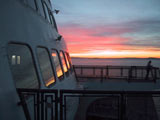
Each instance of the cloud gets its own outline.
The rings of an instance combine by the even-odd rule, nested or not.
[[[160,33],[159,29],[160,25],[160,21],[159,20],[155,20],[149,19],[151,20],[141,20],[129,21],[124,23],[114,24],[99,25],[91,26],[86,26],[79,24],[74,23],[70,24],[61,24],[60,27],[60,32],[64,37],[68,45],[69,50],[70,52],[75,54],[80,53],[90,53],[95,50],[99,51],[100,52],[107,49],[108,50],[115,50],[120,52],[121,51],[132,51],[137,53],[137,51],[145,51],[160,52]]]
[[[155,33],[160,33],[160,20],[158,17],[157,19],[155,18],[150,19],[152,18],[148,19],[144,19],[131,21],[119,23],[113,24],[106,24],[99,26],[94,26],[96,29],[96,33],[93,34],[93,36],[100,36],[98,37],[104,36],[121,35],[129,34],[132,35],[133,33],[137,33],[138,34],[139,32],[140,36],[142,34],[153,33],[157,32]]]
[[[119,0],[113,1],[107,0],[103,0],[100,2],[97,0],[83,0],[79,1],[73,0],[54,0],[53,5],[55,5],[55,8],[60,9],[60,14],[55,16],[57,20],[60,33],[65,39],[68,45],[70,52],[75,54],[80,53],[88,53],[86,52],[92,53],[92,51],[96,50],[100,52],[108,50],[109,51],[121,51],[125,53],[124,51],[131,51],[137,53],[141,51],[148,51],[144,53],[147,55],[147,52],[152,51],[154,55],[160,50],[160,13],[159,0],[143,0],[125,1]]]

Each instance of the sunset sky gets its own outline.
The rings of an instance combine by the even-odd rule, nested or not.
[[[113,58],[133,57],[140,58],[152,57],[156,57],[160,58],[160,0],[52,0],[53,8],[60,10],[60,13],[55,16],[59,31],[66,41],[71,56],[75,57]]]

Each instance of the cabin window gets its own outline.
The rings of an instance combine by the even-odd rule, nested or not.
[[[73,71],[73,68],[71,59],[69,53],[66,52],[67,56],[70,66],[71,72]]]
[[[42,0],[38,0],[37,3],[38,8],[40,13],[44,18],[45,16],[43,6],[42,2],[43,4]]]
[[[72,63],[69,53],[66,53],[70,64],[70,67],[72,67]]]
[[[62,51],[60,53],[61,62],[62,62],[63,69],[65,73],[68,71],[67,65],[65,59],[65,57]]]
[[[65,54],[66,61],[68,69],[70,69],[70,64],[68,58],[66,51],[64,54]]]
[[[58,78],[62,78],[63,74],[62,68],[60,62],[58,54],[56,50],[52,50],[52,55],[53,61],[55,65],[56,69],[56,73]]]
[[[19,44],[9,44],[8,47],[8,55],[9,61],[11,68],[12,73],[14,81],[15,81],[16,88],[38,88],[39,86],[39,84],[35,68],[32,55],[30,50],[28,46]]]
[[[51,24],[53,24],[56,30],[57,31],[58,31],[57,27],[54,16],[53,15],[51,11],[50,12],[49,16],[50,14]]]
[[[40,68],[42,74],[43,80],[45,84],[47,87],[53,84],[53,82],[54,84],[56,80],[55,79],[55,75],[54,77],[53,71],[51,66],[51,62],[50,59],[49,54],[46,48],[44,48],[38,47],[37,49],[38,57]]]
[[[12,61],[11,64],[13,65],[20,64],[21,60],[21,56],[13,55],[12,54],[11,61]]]
[[[50,15],[49,17],[49,12],[47,4],[44,2],[43,1],[44,9],[45,17],[51,24]]]
[[[11,60],[11,62],[12,60],[11,65],[15,65],[16,63],[16,55],[12,55]]]

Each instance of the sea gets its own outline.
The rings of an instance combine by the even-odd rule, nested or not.
[[[157,67],[159,67],[160,69],[160,59],[156,58],[119,58],[121,59],[117,58],[119,59],[105,58],[107,59],[101,58],[103,59],[99,58],[72,58],[72,61],[73,65],[103,65],[107,66],[105,65],[120,66],[146,66],[149,60],[150,61],[151,59],[152,63],[151,62],[152,66]]]

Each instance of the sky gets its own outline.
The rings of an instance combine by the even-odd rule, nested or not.
[[[160,0],[52,0],[53,9],[57,9],[60,10],[59,14],[55,14],[55,17],[57,24],[59,32],[65,40],[67,44],[71,57],[78,57],[101,58],[144,58],[153,57],[160,58]]]

